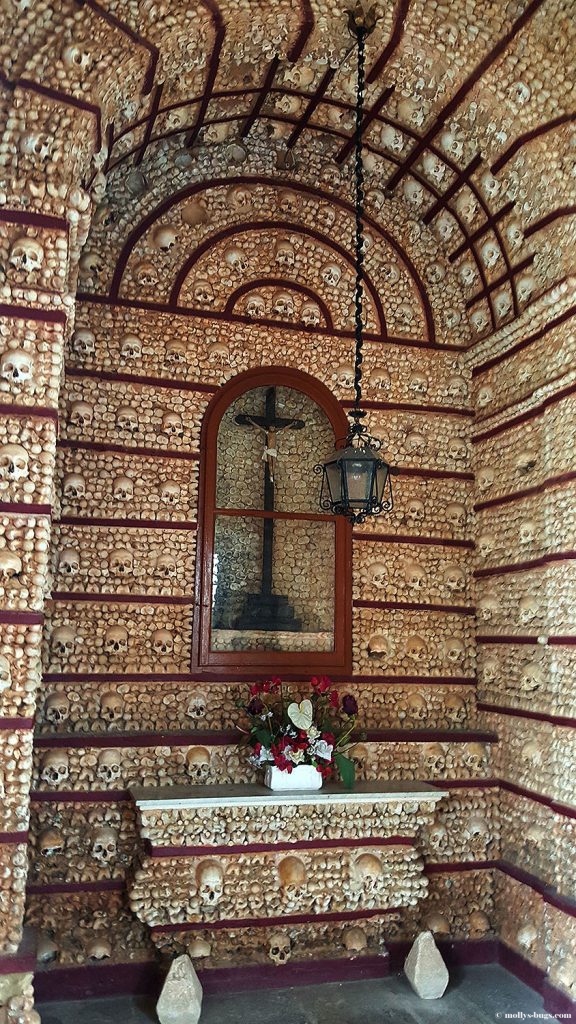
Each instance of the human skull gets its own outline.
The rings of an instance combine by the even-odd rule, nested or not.
[[[220,365],[221,366],[226,366],[230,365],[230,349],[225,343],[218,341],[214,341],[209,345],[208,352],[208,357],[210,361]]]
[[[462,461],[466,459],[467,453],[467,447],[466,442],[463,438],[457,437],[451,437],[448,443],[447,449],[449,457],[456,461]]]
[[[456,694],[448,694],[445,701],[445,710],[447,719],[451,722],[460,725],[466,721],[467,713],[466,704],[462,697]]]
[[[480,408],[484,408],[490,404],[493,400],[494,396],[494,392],[491,386],[486,384],[481,387],[478,392],[478,404]]]
[[[497,315],[501,320],[510,313],[512,309],[512,300],[509,292],[506,288],[494,294],[494,307]]]
[[[116,415],[116,425],[118,430],[127,432],[133,436],[139,431],[139,417],[136,408],[124,405],[118,408]]]
[[[281,859],[277,867],[279,886],[284,889],[300,889],[305,886],[307,878],[307,872],[304,863],[299,857],[293,856],[286,856]]]
[[[425,519],[425,507],[423,502],[418,499],[410,499],[406,508],[405,519],[415,526],[421,526]]]
[[[125,334],[120,340],[120,352],[122,359],[129,360],[136,360],[142,358],[142,342],[138,337],[132,334]]]
[[[381,634],[377,634],[370,637],[367,646],[367,653],[370,658],[384,658],[389,656],[391,652],[389,639],[385,635]]]
[[[0,361],[0,376],[9,382],[12,387],[19,387],[31,380],[33,375],[34,365],[34,361],[31,354],[22,349],[8,349],[1,354]]]
[[[457,226],[456,222],[449,212],[443,211],[435,220],[433,224],[433,229],[434,233],[439,240],[443,242],[447,242],[452,238]]]
[[[424,435],[417,431],[413,430],[407,433],[405,440],[405,445],[408,452],[420,453],[426,448],[426,439]]]
[[[166,342],[164,360],[164,364],[171,366],[181,365],[186,363],[187,351],[184,343],[176,339],[171,339]]]
[[[210,215],[206,207],[204,200],[200,198],[194,198],[185,204],[181,210],[181,216],[183,223],[190,227],[197,227],[210,221]]]
[[[505,233],[509,246],[514,249],[519,247],[523,241],[523,233],[521,225],[519,221],[513,218],[507,225],[505,229]]]
[[[491,925],[488,917],[483,911],[477,910],[470,913],[468,920],[468,931],[470,939],[483,939],[491,930]]]
[[[533,373],[533,366],[531,360],[524,360],[517,365],[517,375],[518,383],[523,385],[531,381]]]
[[[236,275],[240,276],[244,274],[248,267],[248,260],[240,247],[236,245],[229,245],[224,252],[224,260],[228,268],[232,270]]]
[[[117,854],[118,834],[117,830],[109,826],[103,826],[95,829],[92,839],[90,851],[92,858],[101,864],[107,866],[116,858]]]
[[[153,263],[149,260],[143,260],[138,262],[134,268],[134,278],[137,284],[141,287],[147,288],[156,286],[159,281],[158,273]]]
[[[387,566],[383,563],[378,561],[371,564],[368,568],[367,573],[369,581],[372,585],[378,589],[382,589],[386,586],[388,579],[388,573]]]
[[[119,475],[113,479],[113,496],[116,501],[126,501],[132,499],[134,494],[134,485],[132,480],[128,477],[124,475]]]
[[[170,437],[178,438],[182,438],[184,432],[182,418],[179,412],[165,412],[162,416],[162,432]]]
[[[470,322],[477,333],[481,333],[488,325],[488,313],[484,307],[478,307],[470,314]]]
[[[462,662],[465,656],[465,647],[463,642],[456,637],[448,637],[444,643],[444,651],[446,660],[450,663],[455,664]]]
[[[499,605],[497,600],[493,594],[485,594],[478,599],[477,604],[477,614],[479,619],[484,622],[493,622],[499,611]]]
[[[445,177],[446,171],[446,165],[440,157],[435,154],[427,151],[422,158],[422,167],[427,178],[435,185],[439,185]]]
[[[352,387],[354,383],[354,370],[346,363],[339,363],[332,376],[338,385],[342,387]]]
[[[42,858],[48,858],[62,854],[65,848],[65,840],[61,832],[57,829],[53,827],[45,828],[38,836],[37,847],[39,853]]]
[[[293,191],[289,189],[280,189],[277,195],[277,200],[278,208],[281,213],[289,216],[293,216],[298,214],[300,206],[300,200],[297,194]]]
[[[534,277],[530,275],[527,275],[520,277],[517,283],[517,294],[519,302],[523,304],[528,302],[532,296],[536,287],[536,281]]]
[[[498,659],[493,656],[491,657],[486,657],[481,666],[481,674],[483,682],[490,683],[496,680],[500,671],[500,665]]]
[[[222,869],[216,861],[212,860],[202,860],[196,870],[196,881],[198,892],[199,901],[206,906],[215,906],[219,901],[223,893],[224,882]]]
[[[71,625],[62,625],[54,628],[51,635],[50,642],[51,650],[56,657],[67,657],[74,652],[77,641],[76,633]]]
[[[124,576],[133,572],[134,565],[134,561],[132,552],[124,548],[115,548],[110,553],[108,557],[108,563],[110,571],[115,575],[120,576]]]
[[[481,250],[482,261],[487,269],[493,269],[497,264],[501,257],[500,249],[496,243],[489,239],[482,245]]]
[[[478,209],[478,205],[474,196],[469,192],[461,192],[457,197],[455,203],[455,208],[458,215],[465,224],[470,225],[474,220]]]
[[[208,958],[211,954],[211,944],[204,939],[198,937],[194,939],[188,944],[187,951],[189,957],[195,959]]]
[[[515,466],[518,472],[523,475],[526,475],[534,469],[538,460],[538,454],[533,448],[527,448],[520,451],[515,460]]]
[[[438,742],[428,743],[423,745],[424,767],[428,776],[444,771],[446,766],[446,748]]]
[[[1,693],[11,687],[12,683],[12,676],[10,663],[6,657],[0,654],[0,693]]]
[[[516,81],[510,87],[508,93],[510,99],[513,104],[519,107],[525,105],[529,100],[531,96],[531,89],[527,84],[521,81]]]
[[[253,318],[258,317],[265,317],[266,305],[264,298],[260,293],[255,292],[247,295],[245,302],[245,311],[246,315]]]
[[[459,374],[455,374],[450,377],[447,383],[447,392],[450,397],[455,398],[464,398],[467,393],[467,383],[465,378]]]
[[[422,694],[413,692],[407,695],[403,700],[398,711],[398,717],[401,721],[405,719],[409,721],[422,721],[426,719],[428,711],[426,700]]]
[[[485,532],[478,537],[477,544],[477,549],[480,556],[484,558],[490,555],[497,545],[497,541],[495,535],[490,532]]]
[[[425,585],[427,581],[426,571],[414,560],[408,560],[405,564],[404,571],[404,575],[407,586],[411,589],[416,591],[422,589]]]
[[[520,623],[526,625],[534,620],[534,619],[541,618],[541,612],[536,597],[527,596],[520,599],[518,606]]]
[[[107,691],[100,695],[99,710],[99,714],[102,719],[109,724],[120,721],[123,717],[124,713],[124,703],[121,695],[112,691]]]
[[[6,490],[12,482],[16,482],[28,476],[29,468],[29,455],[26,449],[22,445],[9,443],[0,446],[0,490]]]
[[[268,951],[268,956],[271,961],[278,966],[287,963],[291,956],[291,941],[289,937],[280,932],[274,932],[270,937]]]
[[[424,200],[424,188],[419,182],[412,178],[408,177],[403,184],[403,195],[409,205],[417,209],[420,208]]]
[[[280,266],[290,268],[294,267],[295,261],[295,250],[293,245],[289,239],[283,238],[277,240],[274,251],[274,258],[276,263]]]
[[[47,721],[54,725],[58,725],[69,719],[70,711],[70,700],[64,692],[60,691],[55,691],[48,696],[44,705],[44,716]]]
[[[448,156],[457,161],[462,157],[464,148],[463,141],[453,129],[445,129],[440,136],[440,145],[443,150]]]
[[[64,46],[62,50],[62,61],[65,66],[71,70],[86,71],[90,66],[92,62],[91,55],[87,50],[72,42]]]
[[[390,125],[385,125],[382,129],[380,138],[383,148],[390,152],[398,154],[402,153],[405,144],[405,140],[404,136],[400,130]]]
[[[363,929],[357,926],[353,926],[345,930],[343,936],[343,945],[351,957],[358,955],[368,948],[368,943],[366,935]]]
[[[104,264],[101,256],[95,252],[86,251],[81,255],[79,262],[80,269],[90,278],[97,278],[103,268]]]
[[[500,185],[496,178],[488,171],[485,171],[481,178],[480,184],[483,193],[486,199],[494,199],[500,191]]]
[[[40,269],[44,260],[44,250],[41,244],[35,239],[24,236],[16,239],[12,244],[10,249],[9,264],[14,270],[28,274],[32,273]]]
[[[170,479],[163,482],[160,489],[160,496],[163,502],[169,505],[176,505],[180,499],[181,489],[179,483],[172,479]]]
[[[520,523],[518,535],[520,544],[523,545],[529,545],[533,543],[536,535],[537,529],[536,523],[532,520],[525,520]]]
[[[47,134],[35,132],[24,132],[20,138],[19,143],[20,152],[29,157],[33,157],[42,162],[49,160],[52,154],[51,138]]]
[[[211,776],[211,757],[210,752],[206,747],[196,746],[189,749],[186,755],[186,764],[187,772],[194,783],[205,784]]]
[[[111,958],[112,956],[112,947],[110,942],[102,936],[98,936],[90,941],[86,946],[85,950],[86,958],[89,960],[98,961]]]
[[[396,310],[396,317],[402,329],[406,329],[412,326],[415,319],[415,312],[412,306],[408,303],[401,303]]]
[[[23,568],[21,558],[16,553],[5,549],[0,549],[0,585],[5,587],[13,580],[17,580],[21,573]]]
[[[202,693],[197,693],[190,700],[186,712],[187,716],[196,721],[202,721],[205,717],[208,704],[206,695]]]
[[[391,378],[389,373],[384,369],[377,368],[371,371],[368,375],[367,382],[372,387],[379,390],[389,390],[391,386]]]
[[[272,312],[277,315],[280,316],[292,317],[295,310],[294,298],[287,292],[282,290],[278,290],[274,292],[272,300],[273,301]]]
[[[520,684],[523,691],[530,692],[534,692],[543,688],[545,681],[545,673],[543,667],[536,661],[530,661],[522,667],[520,678]]]
[[[94,415],[94,407],[89,403],[79,400],[74,400],[70,406],[69,421],[70,425],[81,428],[89,427],[92,424]]]
[[[122,770],[122,757],[120,753],[117,749],[105,749],[99,752],[97,760],[97,778],[108,785],[116,782],[121,778]]]
[[[159,656],[164,656],[172,654],[174,649],[174,640],[172,632],[166,629],[161,628],[153,631],[151,635],[151,643],[153,651]]]
[[[319,325],[321,321],[321,310],[317,303],[310,300],[303,303],[300,313],[300,317],[303,324],[308,327],[315,327]]]
[[[473,742],[464,744],[464,749],[463,764],[471,771],[477,771],[486,762],[487,749],[485,745],[477,742]]]
[[[450,526],[454,529],[463,529],[466,524],[466,511],[465,506],[457,502],[449,502],[445,510],[447,520]]]
[[[445,278],[446,272],[444,265],[439,261],[434,261],[428,265],[427,271],[428,279],[435,284],[439,283]]]
[[[42,755],[40,778],[49,785],[53,787],[58,787],[68,780],[69,774],[69,763],[66,751],[56,749],[52,749],[47,751]]]
[[[152,245],[157,249],[164,252],[170,251],[176,243],[177,239],[177,230],[174,225],[168,224],[163,225],[159,225],[152,231]]]
[[[356,888],[360,887],[369,891],[374,889],[383,873],[383,867],[380,858],[374,854],[364,853],[357,857],[351,866],[351,883]]]
[[[437,854],[441,851],[443,852],[448,842],[448,833],[446,828],[440,821],[434,821],[428,830],[428,842],[432,851]]]
[[[519,946],[524,950],[529,951],[533,949],[537,942],[538,938],[538,932],[535,926],[531,923],[528,923],[519,928],[516,934],[516,940]]]
[[[104,636],[104,651],[111,656],[128,653],[128,632],[126,628],[119,625],[107,627]]]
[[[472,287],[475,283],[476,279],[476,269],[473,263],[467,260],[459,267],[459,277],[463,285],[468,288]]]
[[[419,635],[414,635],[408,637],[405,643],[405,648],[406,656],[411,660],[418,662],[422,662],[427,658],[428,652],[427,646],[424,640]]]
[[[429,384],[428,379],[423,373],[417,371],[412,373],[409,379],[409,389],[417,394],[425,395],[427,393]]]
[[[405,97],[400,100],[398,104],[398,114],[400,119],[414,128],[420,128],[423,124],[426,118],[427,112],[423,102],[422,97],[418,96],[418,98],[409,97]]]
[[[321,268],[321,275],[324,283],[330,287],[337,287],[341,279],[342,273],[341,268],[335,262],[328,262]]]
[[[477,472],[476,477],[479,490],[482,492],[489,490],[493,486],[495,479],[495,470],[491,467],[480,467]]]
[[[163,579],[168,580],[175,578],[177,573],[177,566],[176,561],[171,554],[165,552],[158,555],[154,562],[154,572]]]
[[[96,340],[95,335],[90,329],[82,327],[75,330],[72,336],[72,347],[74,352],[78,355],[84,357],[95,355],[95,344]]]
[[[71,499],[83,499],[86,495],[86,484],[84,476],[79,473],[67,473],[63,479],[63,493],[66,498]]]
[[[248,185],[242,184],[232,185],[227,191],[226,196],[226,205],[233,210],[245,210],[253,206],[254,200],[254,194],[252,190]]]

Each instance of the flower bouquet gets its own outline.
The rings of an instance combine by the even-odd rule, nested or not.
[[[323,780],[332,778],[337,771],[345,786],[352,787],[354,780],[355,763],[345,754],[350,745],[350,737],[356,724],[358,706],[355,697],[347,693],[341,698],[328,677],[312,677],[309,696],[300,701],[295,701],[280,679],[276,677],[254,685],[250,688],[250,702],[243,707],[251,723],[244,742],[251,748],[250,762],[257,767],[265,767],[265,784],[274,789],[316,789],[321,787]]]

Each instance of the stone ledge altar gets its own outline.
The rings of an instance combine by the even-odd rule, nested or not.
[[[432,823],[437,803],[449,794],[424,783],[379,781],[358,783],[352,790],[333,783],[316,792],[273,792],[260,785],[179,786],[152,788],[134,787],[130,792],[138,811],[140,842],[130,890],[130,908],[150,929],[156,948],[170,955],[186,950],[205,967],[228,967],[270,962],[280,965],[288,960],[333,959],[352,956],[386,956],[386,943],[402,909],[416,906],[427,893],[428,883],[420,850],[420,830]]]

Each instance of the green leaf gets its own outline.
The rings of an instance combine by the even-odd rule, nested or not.
[[[271,740],[271,735],[269,731],[263,727],[252,730],[252,736],[265,747],[269,748]]]
[[[334,760],[340,774],[343,783],[346,788],[353,788],[355,780],[355,764],[351,759],[338,752],[336,752],[334,756]]]

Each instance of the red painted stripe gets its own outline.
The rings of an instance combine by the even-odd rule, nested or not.
[[[576,559],[576,551],[568,551],[570,552],[551,553],[535,559],[521,563],[511,564],[490,568],[475,570],[473,574],[475,578],[482,578],[502,575],[506,575],[511,573],[529,571],[537,568],[541,568],[558,561],[568,561]]]
[[[70,592],[62,592],[56,591],[51,596],[53,601],[64,601],[76,603],[88,602],[97,603],[126,604],[155,605],[186,606],[194,604],[195,600],[194,595],[182,596],[132,593]]]
[[[318,85],[314,93],[310,98],[307,106],[304,112],[299,119],[286,143],[286,147],[288,150],[292,149],[304,129],[310,121],[318,106],[324,101],[325,93],[332,81],[336,73],[336,69],[332,68],[328,68]]]
[[[20,88],[31,91],[47,98],[74,108],[82,110],[93,115],[95,119],[95,137],[94,142],[95,152],[101,148],[102,142],[101,110],[99,106],[82,100],[70,94],[45,86],[26,78],[22,77],[15,84]]]
[[[352,539],[360,541],[369,541],[402,544],[407,543],[417,545],[475,549],[474,541],[432,537],[386,534],[358,533],[354,532]]]
[[[109,527],[145,529],[178,530],[194,532],[197,528],[197,522],[168,521],[164,520],[143,520],[85,517],[61,516],[57,523],[81,527]]]
[[[252,109],[240,131],[240,138],[246,138],[257,120],[271,88],[279,65],[279,60],[276,55],[271,61],[267,72]]]
[[[395,411],[405,411],[423,414],[437,413],[446,416],[454,416],[473,419],[475,415],[473,411],[469,409],[456,408],[439,405],[427,405],[408,403],[397,403],[381,401],[362,400],[362,408]],[[355,403],[351,400],[346,400],[339,403],[345,408],[353,408]]]
[[[451,613],[465,615],[475,615],[475,608],[470,606],[442,605],[427,603],[417,603],[384,601],[358,600],[353,600],[353,607],[358,608],[370,608],[388,610],[394,609],[412,611],[430,611],[442,613]]]
[[[572,646],[576,645],[576,636],[554,636],[548,637],[548,645],[565,646]]]
[[[211,930],[234,930],[238,929],[314,923],[319,923],[333,921],[364,920],[386,914],[398,913],[403,908],[395,907],[333,913],[290,915],[253,919],[240,919],[211,921],[209,926]],[[151,935],[173,932],[185,932],[203,930],[207,927],[206,921],[193,923],[187,922],[162,925],[151,926]]]
[[[250,843],[234,845],[208,846],[154,846],[148,842],[149,853],[153,859],[178,858],[186,858],[202,856],[229,855],[263,852],[286,852],[296,850],[353,848],[399,846],[413,847],[415,842],[414,837],[398,836],[384,838],[379,837],[303,840],[292,843],[279,842],[275,843]]]
[[[544,413],[546,409],[552,406],[576,393],[576,383],[549,396],[545,399],[537,406],[508,420],[504,423],[494,427],[472,437],[472,444],[477,444],[483,441],[501,434],[522,424],[540,416]]]
[[[66,313],[55,309],[28,307],[5,304],[0,304],[0,316],[14,318],[20,320],[31,320],[36,322],[57,323],[65,325],[67,321],[67,317]]]
[[[5,513],[12,513],[28,515],[39,515],[46,516],[50,518],[52,514],[52,508],[50,505],[34,504],[27,504],[23,502],[16,503],[0,502],[0,512]]]
[[[474,505],[474,510],[477,511],[506,504],[520,500],[523,500],[528,497],[539,494],[547,490],[576,480],[576,471],[574,471],[549,478],[538,484],[520,491],[513,492],[507,495],[503,495]]]
[[[453,179],[448,187],[437,200],[426,212],[422,218],[424,224],[428,226],[441,211],[442,209],[446,209],[448,203],[460,190],[464,184],[467,184],[476,196],[476,188],[472,187],[470,182],[471,176],[478,168],[482,162],[482,157],[477,153],[464,169],[459,170],[454,174]],[[471,238],[468,237],[464,247],[471,247]]]
[[[134,166],[140,166],[151,138],[154,125],[159,109],[164,83],[161,83],[155,87],[150,110],[146,119],[143,140],[138,152],[134,159]]]
[[[212,395],[219,390],[218,385],[212,385],[201,382],[190,382],[185,380],[161,378],[96,369],[87,369],[66,366],[66,378],[81,379],[85,378],[142,385],[171,390],[197,392]]]
[[[536,128],[530,130],[517,138],[495,161],[492,165],[491,170],[492,174],[497,174],[521,148],[531,141],[566,123],[576,120],[576,113],[566,113],[555,118]]]
[[[53,791],[30,791],[30,803],[84,803],[88,804],[126,802],[130,800],[130,796],[127,790],[114,790],[98,791],[93,790],[84,792],[80,791],[55,792]]]
[[[226,33],[225,22],[216,0],[203,0],[204,5],[210,12],[215,35],[213,47],[208,67],[207,77],[202,92],[202,96],[195,125],[186,140],[186,145],[191,148],[204,124],[205,115],[210,103],[215,82],[218,72],[220,57]]]
[[[57,229],[68,232],[68,221],[64,218],[23,209],[19,210],[12,210],[2,207],[0,210],[0,222],[5,222],[51,229]]]
[[[476,644],[506,644],[529,645],[538,645],[538,636],[506,635],[486,635],[478,634],[476,637]]]
[[[0,731],[31,730],[34,726],[34,719],[30,717],[0,717]]]
[[[46,418],[58,422],[58,410],[53,408],[33,406],[21,406],[14,404],[0,404],[0,415],[8,416],[32,418]]]
[[[397,0],[394,16],[393,28],[389,39],[382,53],[371,69],[367,72],[367,83],[371,84],[376,81],[379,77],[397,48],[403,36],[405,22],[408,12],[410,4],[410,0]]]
[[[199,683],[203,685],[238,684],[253,683],[255,674],[231,672],[219,672],[167,674],[149,673],[140,674],[134,673],[83,673],[77,674],[55,673],[44,673],[43,680],[47,683],[55,683],[62,682],[71,684],[89,681],[103,683],[132,681],[136,683],[149,682],[156,683],[160,686],[168,682]],[[475,677],[440,676],[434,677],[378,675],[358,675],[346,676],[332,675],[332,681],[335,686],[345,686],[356,683],[378,684],[433,685],[476,685]],[[309,677],[297,676],[293,674],[284,674],[285,682],[302,683],[309,683]]]
[[[26,845],[28,842],[28,838],[29,834],[27,829],[26,831],[10,832],[0,832],[0,844],[5,845]]]
[[[146,95],[151,91],[154,79],[155,72],[159,57],[159,52],[158,48],[132,29],[118,18],[112,13],[98,4],[96,0],[82,0],[82,2],[101,18],[124,34],[137,45],[141,46],[147,50],[149,54],[149,64],[143,88],[143,94]]]
[[[464,480],[473,481],[475,478],[473,473],[469,472],[453,472],[441,470],[423,469],[412,467],[407,467],[401,466],[400,472],[402,476],[426,479]]]
[[[542,230],[557,220],[566,217],[576,215],[576,205],[568,205],[553,210],[538,220],[529,225],[524,231],[525,238],[529,238],[536,233]]]
[[[510,201],[493,214],[491,218],[482,224],[476,229],[449,255],[448,259],[450,263],[454,263],[458,258],[464,254],[471,245],[479,240],[492,228],[493,224],[500,222],[505,217],[515,208],[515,201]]]
[[[39,612],[28,612],[4,610],[0,610],[0,622],[7,624],[34,625],[42,625],[44,620],[43,614]]]
[[[112,452],[132,456],[136,455],[157,458],[176,459],[193,462],[197,462],[200,458],[199,453],[185,452],[177,450],[155,449],[143,447],[93,442],[83,440],[81,441],[62,439],[57,442],[57,447],[63,449],[86,450],[107,453]]]
[[[548,323],[548,324],[520,342],[498,355],[493,357],[473,368],[472,373],[473,378],[481,374],[486,372],[537,341],[540,340],[553,330],[576,315],[576,306],[573,306]]]
[[[497,870],[529,887],[543,897],[544,902],[555,907],[571,917],[576,917],[576,900],[558,893],[550,884],[522,868],[504,859],[498,859],[481,862],[474,862],[453,864],[447,863],[430,863],[425,866],[425,874],[448,874],[470,870]]]
[[[488,703],[479,701],[477,705],[478,710],[487,711],[514,717],[518,717],[545,722],[570,728],[576,728],[576,718],[552,715],[547,713],[530,711],[523,708],[516,708]]]
[[[86,893],[95,893],[109,891],[123,891],[126,887],[126,883],[125,879],[106,879],[97,881],[89,881],[53,883],[29,883],[26,888],[27,895],[44,895]]]

